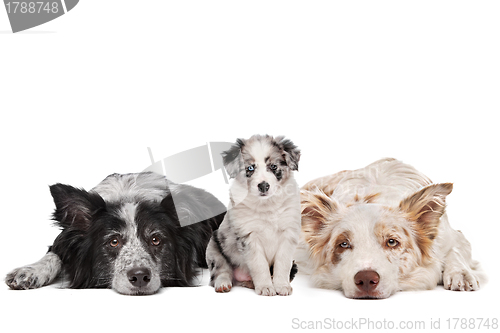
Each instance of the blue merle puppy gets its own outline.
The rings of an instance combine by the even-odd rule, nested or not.
[[[299,189],[292,173],[297,170],[301,152],[293,142],[281,136],[277,137],[256,135],[246,140],[240,139],[227,151],[223,153],[223,163],[230,177],[234,179],[230,187],[230,203],[228,211],[219,229],[215,231],[207,248],[207,260],[211,275],[210,285],[214,286],[216,292],[228,292],[235,285],[253,288],[257,294],[266,296],[281,295],[286,296],[292,293],[291,281],[297,270],[293,260],[293,255],[298,243],[301,228],[300,199]]]

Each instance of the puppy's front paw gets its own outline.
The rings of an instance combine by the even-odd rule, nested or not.
[[[472,271],[466,270],[459,270],[455,271],[445,271],[443,275],[443,284],[445,289],[456,291],[474,291],[480,288],[479,284],[479,280]]]
[[[293,290],[290,284],[290,283],[281,285],[274,284],[274,286],[275,290],[278,295],[283,296],[287,296],[292,294],[292,290]]]
[[[216,280],[214,283],[215,291],[219,293],[223,293],[228,292],[232,289],[232,281],[228,279],[219,277]]]
[[[6,284],[12,289],[19,290],[23,290],[39,288],[43,286],[48,282],[47,277],[40,273],[34,268],[29,266],[25,266],[14,270],[7,275],[5,279]]]
[[[255,291],[258,295],[267,296],[274,296],[276,295],[276,291],[273,285],[265,285],[263,286],[255,286]]]

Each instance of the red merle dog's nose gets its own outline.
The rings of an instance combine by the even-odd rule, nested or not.
[[[362,270],[364,271],[360,271],[355,275],[354,280],[354,281],[359,290],[368,293],[373,292],[376,288],[379,282],[380,278],[379,274],[376,272],[372,270]]]
[[[129,270],[127,274],[130,283],[134,286],[139,288],[144,287],[150,282],[151,278],[151,271],[147,268],[134,268],[130,270]]]

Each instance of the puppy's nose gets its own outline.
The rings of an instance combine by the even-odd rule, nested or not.
[[[128,271],[127,274],[129,280],[132,285],[139,288],[146,286],[150,281],[151,279],[151,271],[147,268],[142,267],[138,268],[134,268]]]
[[[356,285],[361,291],[370,292],[376,289],[380,279],[380,277],[378,273],[372,270],[362,270],[364,271],[360,271],[354,276],[354,281]]]
[[[258,188],[261,193],[265,193],[269,190],[270,186],[267,182],[264,181],[258,184]]]

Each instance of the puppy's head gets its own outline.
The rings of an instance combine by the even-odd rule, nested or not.
[[[275,138],[268,135],[263,136],[259,135],[255,135],[246,140],[240,139],[227,151],[222,154],[224,166],[230,177],[235,179],[234,187],[239,189],[246,194],[253,197],[264,198],[268,198],[278,193],[283,193],[286,189],[287,180],[293,177],[292,172],[298,170],[298,165],[300,158],[300,150],[289,140],[281,136]]]
[[[121,294],[134,295],[143,295],[154,294],[163,286],[180,286],[189,285],[191,279],[195,276],[197,264],[204,264],[204,247],[208,242],[212,230],[216,225],[197,224],[181,227],[177,217],[177,210],[193,212],[193,219],[198,219],[196,203],[179,199],[185,199],[180,193],[175,208],[171,193],[160,202],[152,201],[124,202],[106,202],[95,192],[89,192],[66,185],[56,184],[50,188],[56,207],[53,218],[63,230],[54,243],[52,251],[62,259],[64,272],[69,279],[72,288],[112,288]]]
[[[452,184],[437,184],[428,186],[402,200],[398,207],[389,207],[376,203],[377,196],[373,195],[363,198],[358,198],[349,204],[344,204],[318,190],[302,192],[302,230],[315,266],[313,279],[319,287],[343,290],[345,295],[350,298],[386,298],[400,290],[418,289],[429,284],[427,275],[420,270],[436,260],[433,257],[433,243],[437,235],[440,219],[445,211],[445,198],[452,190]]]

